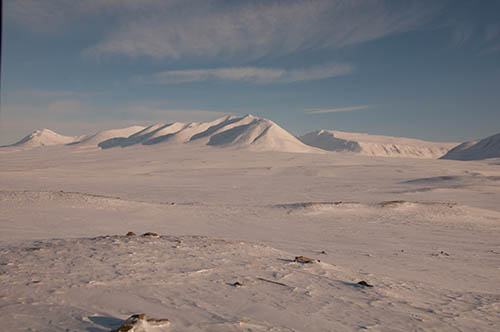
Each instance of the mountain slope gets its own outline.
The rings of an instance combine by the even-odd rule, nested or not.
[[[205,131],[210,127],[215,126],[221,122],[227,121],[230,117],[230,116],[218,119],[211,122],[203,123],[195,123],[197,122],[187,123],[175,122],[166,124],[160,123],[152,125],[126,138],[118,138],[105,141],[98,145],[102,148],[125,147],[137,144],[149,145],[161,143],[185,143],[191,140],[193,136]]]
[[[41,129],[33,132],[14,144],[5,146],[6,147],[14,147],[31,148],[43,146],[59,145],[71,143],[78,139],[77,137],[67,136],[60,135],[53,131],[48,129]]]
[[[480,160],[490,158],[500,158],[500,133],[480,140],[476,141],[465,142],[459,145],[452,149],[445,155],[440,159],[465,160]]]
[[[101,131],[94,134],[84,136],[84,137],[76,142],[71,144],[86,145],[96,146],[103,142],[112,139],[127,137],[135,133],[144,129],[144,127],[140,126],[132,126],[126,128],[118,129],[114,129]]]
[[[299,137],[299,140],[308,145],[331,151],[342,152],[342,151],[358,153],[363,155],[393,157],[430,158],[439,158],[449,151],[449,150],[458,143],[435,142],[431,142],[407,138],[365,134],[359,133],[349,133],[337,131],[323,130],[319,130]]]
[[[239,125],[223,131],[211,136],[208,145],[215,146],[241,148],[245,147],[255,151],[276,151],[299,152],[312,152],[312,149],[301,142],[296,138],[270,120],[254,118],[250,123]]]

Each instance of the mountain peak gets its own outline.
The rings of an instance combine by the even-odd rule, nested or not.
[[[9,146],[14,147],[34,148],[35,147],[55,145],[63,144],[67,144],[73,142],[77,137],[65,136],[61,135],[49,129],[42,129],[36,130],[19,141]]]

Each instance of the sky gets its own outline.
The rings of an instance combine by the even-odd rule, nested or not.
[[[500,133],[500,1],[420,0],[416,1],[354,0],[266,0],[240,1],[218,0],[3,0],[0,144],[13,143],[36,129],[48,128],[65,135],[78,135],[104,129],[119,128],[134,124],[181,121],[208,121],[228,114],[243,115],[248,113],[272,120],[293,134],[301,135],[314,130],[327,129],[416,138],[438,141],[466,141]]]

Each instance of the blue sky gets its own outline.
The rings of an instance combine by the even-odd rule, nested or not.
[[[388,1],[378,0],[322,1],[111,0],[5,0],[4,4],[0,144],[10,143],[38,128],[49,128],[63,134],[73,135],[134,124],[180,121],[206,121],[228,114],[252,114],[271,119],[296,135],[319,129],[331,129],[446,141],[464,141],[500,133],[500,1]]]

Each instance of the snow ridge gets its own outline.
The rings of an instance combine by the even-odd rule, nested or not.
[[[71,144],[87,145],[91,145],[93,146],[98,145],[102,142],[112,139],[123,137],[128,137],[133,134],[144,129],[144,127],[140,126],[130,126],[130,127],[119,129],[114,129],[101,131],[94,134],[88,135],[85,136],[76,142]]]
[[[431,142],[415,139],[357,133],[348,133],[339,131],[323,130],[312,132],[300,137],[299,140],[308,145],[330,151],[343,152],[352,152],[372,156],[397,157],[426,158],[439,158],[448,152],[457,143],[435,142]]]
[[[479,160],[491,158],[500,158],[500,133],[499,133],[480,140],[476,141],[465,142],[459,145],[452,149],[445,155],[440,159],[465,160]]]
[[[210,122],[202,123],[195,122],[189,123],[176,122],[167,124],[157,124],[149,127],[126,138],[113,138],[99,143],[99,147],[104,149],[116,147],[124,147],[139,144],[145,145],[170,144],[181,144],[204,145],[227,148],[246,149],[254,151],[310,152],[315,150],[303,144],[295,137],[270,120],[257,118],[251,115],[247,115],[240,117],[226,116]]]

